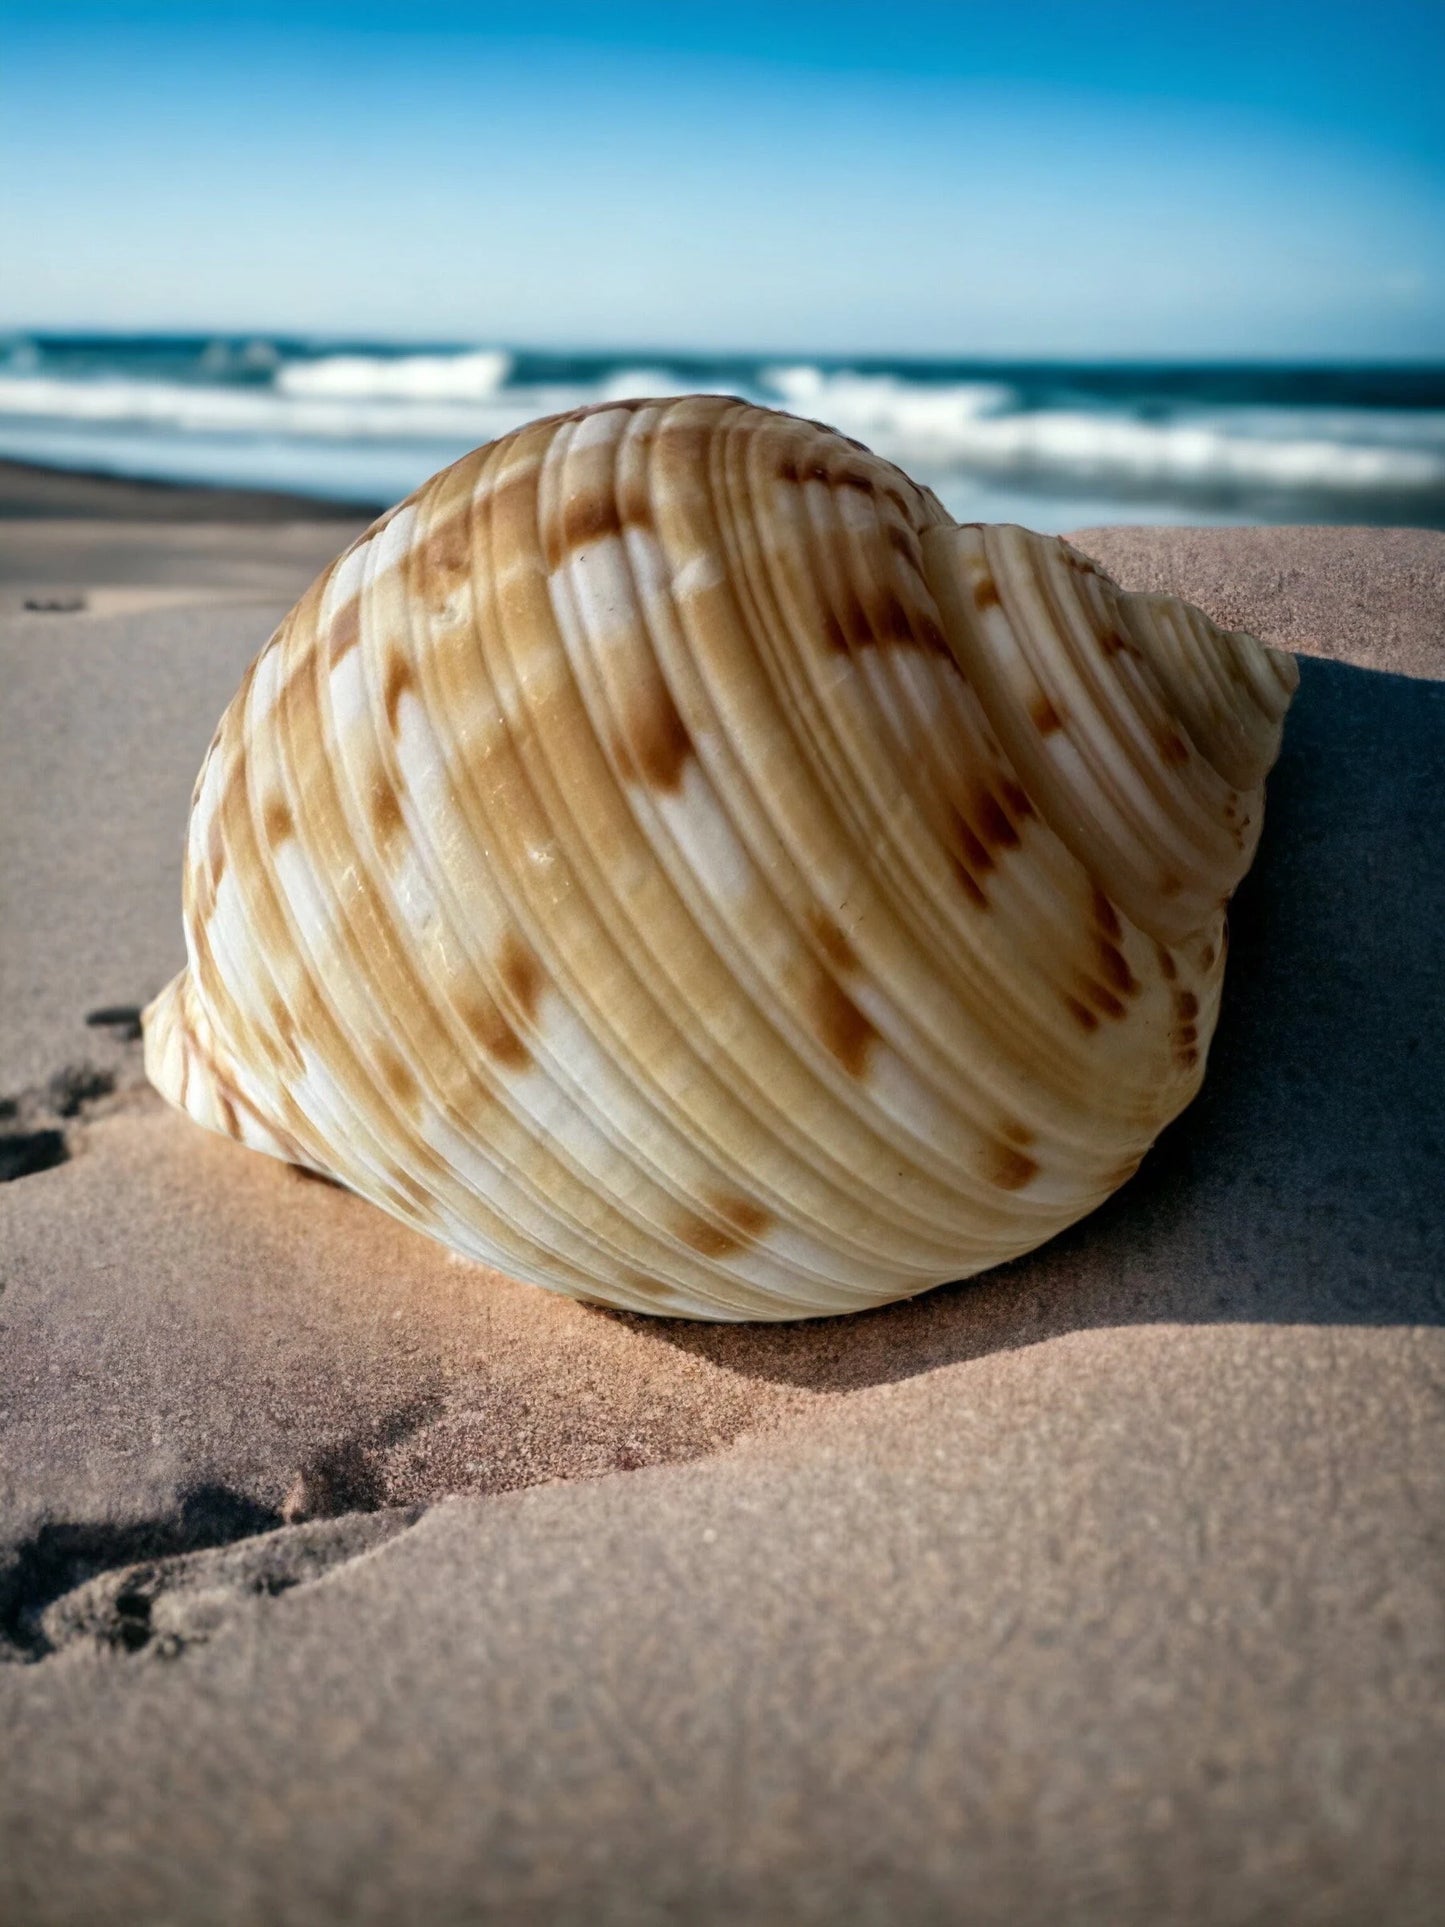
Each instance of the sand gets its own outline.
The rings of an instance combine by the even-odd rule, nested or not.
[[[593,1312],[455,1261],[353,1197],[202,1134],[147,1092],[126,1018],[180,962],[177,862],[188,789],[216,716],[249,657],[347,528],[284,503],[250,520],[107,518],[92,485],[78,506],[0,523],[0,596],[43,556],[55,593],[85,593],[84,611],[0,610],[0,956],[0,1126],[38,1167],[0,1192],[0,1918],[8,1922],[1338,1921],[1431,1919],[1445,1875],[1439,1812],[1445,1751],[1445,1236],[1439,945],[1445,910],[1439,799],[1445,779],[1445,536],[1412,531],[1098,530],[1078,539],[1132,587],[1171,586],[1307,656],[1257,865],[1235,905],[1228,999],[1204,1093],[1119,1196],[1084,1226],[996,1275],[864,1318],[761,1330],[680,1325]]]

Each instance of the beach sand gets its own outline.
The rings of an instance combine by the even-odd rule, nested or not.
[[[1393,530],[1088,530],[1077,540],[1131,587],[1166,586],[1306,657],[1256,867],[1235,902],[1226,1007],[1203,1094],[1114,1201],[1064,1238],[987,1278],[854,1319],[755,1330],[648,1321],[586,1309],[456,1260],[350,1195],[202,1133],[148,1092],[128,1017],[180,964],[179,847],[191,783],[220,708],[286,606],[350,533],[347,514],[278,500],[237,510],[180,490],[171,504],[50,481],[38,514],[0,513],[1,1156],[28,1172],[0,1190],[0,1883],[4,1922],[461,1922],[1426,1921],[1445,1885],[1445,1400],[1441,932],[1445,925],[1445,535]]]

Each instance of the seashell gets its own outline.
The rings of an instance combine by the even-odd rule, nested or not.
[[[785,1319],[877,1306],[1025,1253],[1100,1204],[1199,1088],[1222,989],[1226,903],[1250,863],[1296,672],[1293,660],[1165,595],[1127,594],[1067,543],[1009,526],[956,525],[926,488],[827,428],[717,396],[616,403],[533,424],[467,456],[382,518],[322,575],[259,655],[221,722],[194,790],[183,883],[188,965],[145,1014],[147,1068],[158,1089],[203,1125],[336,1178],[413,1226],[516,1276],[619,1308],[708,1319]]]

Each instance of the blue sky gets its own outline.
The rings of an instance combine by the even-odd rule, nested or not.
[[[251,330],[577,346],[1121,357],[1445,358],[1445,0],[1236,4],[820,5],[443,5],[13,4],[0,0],[0,325]]]

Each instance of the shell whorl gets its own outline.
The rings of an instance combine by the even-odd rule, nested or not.
[[[204,1125],[337,1178],[456,1248],[535,1282],[630,1309],[712,1318],[786,1318],[863,1308],[980,1270],[1038,1244],[1108,1196],[1199,1086],[1223,977],[1223,905],[1250,862],[1294,663],[1167,597],[1127,596],[1068,545],[1011,528],[958,528],[925,489],[830,430],[722,397],[613,404],[528,427],[466,457],[381,520],[319,579],[259,656],[218,728],[195,789],[184,873],[188,966],[146,1014],[147,1066],[159,1089]]]

